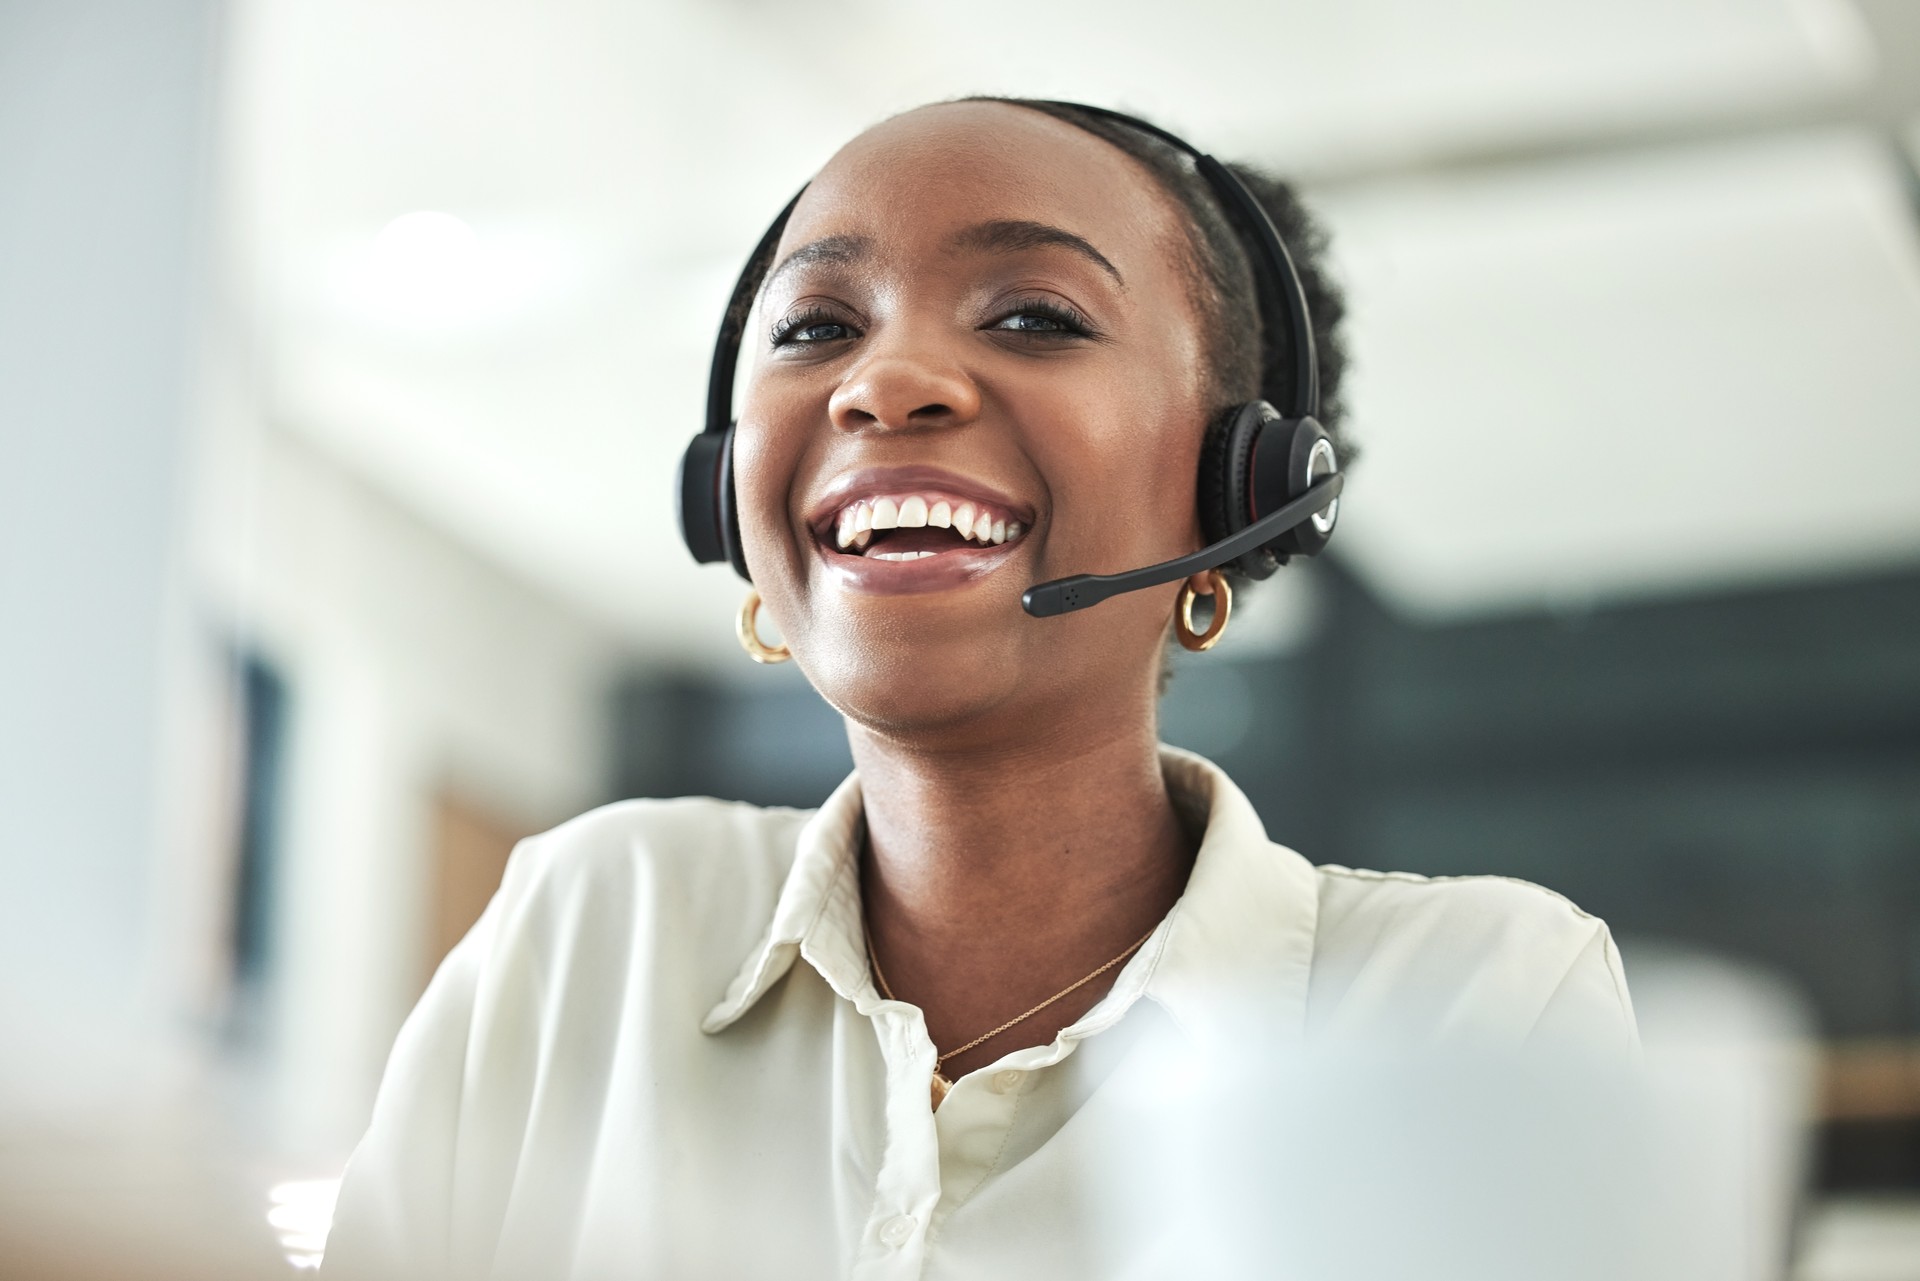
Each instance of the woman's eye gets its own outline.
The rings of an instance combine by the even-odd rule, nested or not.
[[[991,331],[1046,337],[1090,336],[1093,331],[1091,324],[1076,312],[1051,303],[1036,301],[1023,301],[1015,304],[998,319],[986,327]]]
[[[848,327],[837,322],[826,322],[800,326],[789,332],[786,336],[787,341],[798,342],[820,342],[836,340],[850,336],[851,332]]]
[[[1052,333],[1057,332],[1069,332],[1068,327],[1053,317],[1031,312],[1021,312],[1004,318],[996,324],[995,328],[1020,332]]]
[[[833,318],[816,314],[804,314],[783,320],[775,325],[770,335],[771,346],[820,344],[839,341],[856,336],[854,328],[850,325]]]

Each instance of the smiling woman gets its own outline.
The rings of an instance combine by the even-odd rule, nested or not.
[[[369,1132],[347,1174],[328,1268],[345,1276],[1102,1276],[1116,1240],[1150,1242],[1156,1225],[1100,1199],[1115,1166],[1152,1165],[1113,1098],[1169,1038],[1213,1054],[1292,1054],[1315,1042],[1515,1047],[1554,1040],[1601,1058],[1630,1055],[1635,1029],[1607,928],[1547,891],[1504,879],[1431,880],[1322,867],[1270,840],[1243,794],[1211,763],[1157,743],[1156,706],[1164,644],[1208,593],[1224,626],[1227,588],[1323,545],[1332,528],[1337,417],[1337,302],[1313,261],[1320,244],[1284,187],[1221,176],[1146,125],[1059,104],[975,100],[931,106],[888,120],[843,147],[776,224],[729,320],[751,360],[736,425],[726,410],[688,457],[692,545],[751,579],[742,640],[763,606],[811,683],[844,715],[857,772],[814,814],[692,800],[612,805],[523,844],[479,926],[451,955],[399,1039]],[[1188,569],[1092,608],[1034,609],[1032,584],[1176,561]]]

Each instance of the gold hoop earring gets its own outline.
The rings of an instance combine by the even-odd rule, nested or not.
[[[741,646],[757,664],[775,664],[787,661],[792,657],[790,650],[783,644],[777,647],[767,646],[757,633],[757,619],[761,604],[761,597],[757,591],[750,588],[743,602],[736,620],[736,633]]]
[[[1189,582],[1182,586],[1176,618],[1176,633],[1182,646],[1190,652],[1203,652],[1212,648],[1224,632],[1230,616],[1232,600],[1231,588],[1224,575],[1218,569],[1206,571],[1213,586],[1213,615],[1204,633],[1195,633],[1192,614],[1197,593]]]

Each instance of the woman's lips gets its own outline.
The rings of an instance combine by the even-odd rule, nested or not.
[[[883,530],[878,541],[862,541],[862,546],[836,547],[831,540],[815,539],[816,551],[826,568],[842,585],[854,590],[879,593],[910,593],[942,590],[974,581],[1004,564],[1023,544],[1023,535],[1010,536],[1000,543],[963,541],[951,532],[933,526]]]
[[[902,594],[940,591],[974,582],[1000,567],[1019,550],[1020,544],[1012,543],[983,547],[965,547],[913,559],[893,560],[846,554],[816,543],[816,548],[828,572],[848,589],[879,594]]]
[[[981,482],[936,468],[871,469],[847,475],[832,485],[814,509],[809,523],[821,560],[842,584],[856,590],[886,593],[936,591],[972,581],[1002,565],[1022,543],[1032,524],[1032,512]]]

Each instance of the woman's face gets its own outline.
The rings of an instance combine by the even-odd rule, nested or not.
[[[1200,546],[1194,483],[1206,416],[1203,346],[1186,270],[1185,229],[1175,205],[1124,153],[1060,120],[1006,104],[958,103],[920,109],[874,128],[841,150],[807,189],[785,230],[745,346],[754,356],[736,436],[734,466],[745,555],[769,616],[818,690],[854,721],[888,734],[941,730],[954,748],[1033,743],[1108,711],[1127,716],[1151,707],[1160,653],[1178,585],[1124,595],[1082,612],[1036,620],[1019,605],[1027,586],[1072,573],[1118,571],[1170,558]]]

